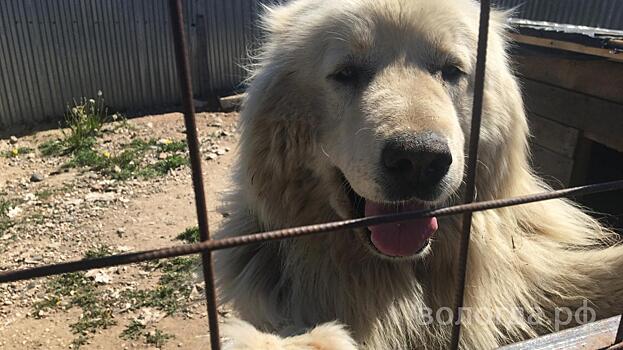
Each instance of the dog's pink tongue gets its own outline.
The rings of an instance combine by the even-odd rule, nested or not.
[[[405,222],[378,225],[369,227],[371,234],[371,240],[374,246],[381,252],[387,255],[394,256],[407,256],[415,254],[424,247],[427,239],[431,237],[438,227],[437,221],[435,217],[428,217]],[[387,214],[420,210],[424,208],[412,204],[401,205],[399,208],[395,205],[386,205],[366,200],[365,207],[365,216],[371,216]]]

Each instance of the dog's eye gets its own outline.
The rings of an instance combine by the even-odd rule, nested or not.
[[[454,82],[460,78],[464,73],[461,69],[456,66],[451,64],[446,64],[448,65],[443,66],[440,71],[441,72],[441,76],[444,81],[450,82]]]
[[[357,79],[358,75],[358,71],[355,67],[351,66],[347,66],[342,68],[333,74],[331,76],[332,79],[338,82],[343,83],[349,83],[353,82]]]

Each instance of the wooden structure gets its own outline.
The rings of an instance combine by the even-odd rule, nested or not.
[[[554,187],[563,187],[586,183],[591,159],[591,146],[595,143],[605,146],[617,152],[623,152],[623,53],[619,53],[617,49],[598,48],[560,40],[550,40],[522,34],[512,34],[517,44],[514,56],[518,72],[522,80],[524,97],[533,135],[532,143],[533,161],[536,168]]]

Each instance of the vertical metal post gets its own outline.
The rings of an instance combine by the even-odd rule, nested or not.
[[[485,77],[485,69],[490,11],[490,0],[481,0],[477,58],[474,87],[474,91],[468,161],[467,168],[465,192],[465,203],[470,203],[474,201],[475,197],[475,184],[477,165],[477,157],[482,113]],[[457,279],[457,287],[455,299],[455,307],[453,315],[453,326],[451,344],[452,349],[459,349],[461,326],[461,318],[460,313],[463,306],[464,298],[466,273],[467,269],[467,260],[471,233],[472,211],[463,214],[463,222],[462,233],[460,243]]]
[[[190,65],[185,35],[181,0],[169,0],[176,57],[181,93],[188,146],[191,164],[192,176],[198,222],[201,241],[209,240],[209,231],[206,200],[202,173],[201,160],[193,102],[192,84],[190,72]],[[205,283],[205,293],[207,304],[211,345],[211,350],[220,350],[220,345],[213,265],[211,251],[202,251],[203,276]]]

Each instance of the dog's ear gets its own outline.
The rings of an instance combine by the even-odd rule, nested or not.
[[[312,62],[314,55],[306,54],[305,50],[310,50],[309,43],[314,41],[306,37],[308,31],[299,31],[295,29],[304,24],[298,19],[308,16],[307,12],[311,11],[309,3],[294,1],[288,4],[271,7],[264,6],[264,12],[261,18],[261,26],[264,32],[260,51],[251,56],[252,62],[248,67],[249,73],[247,93],[242,105],[242,112],[241,116],[243,124],[252,120],[269,118],[290,119],[310,116],[313,111],[318,91],[309,85],[309,80],[304,74],[310,74],[301,68],[315,66],[316,62]]]

